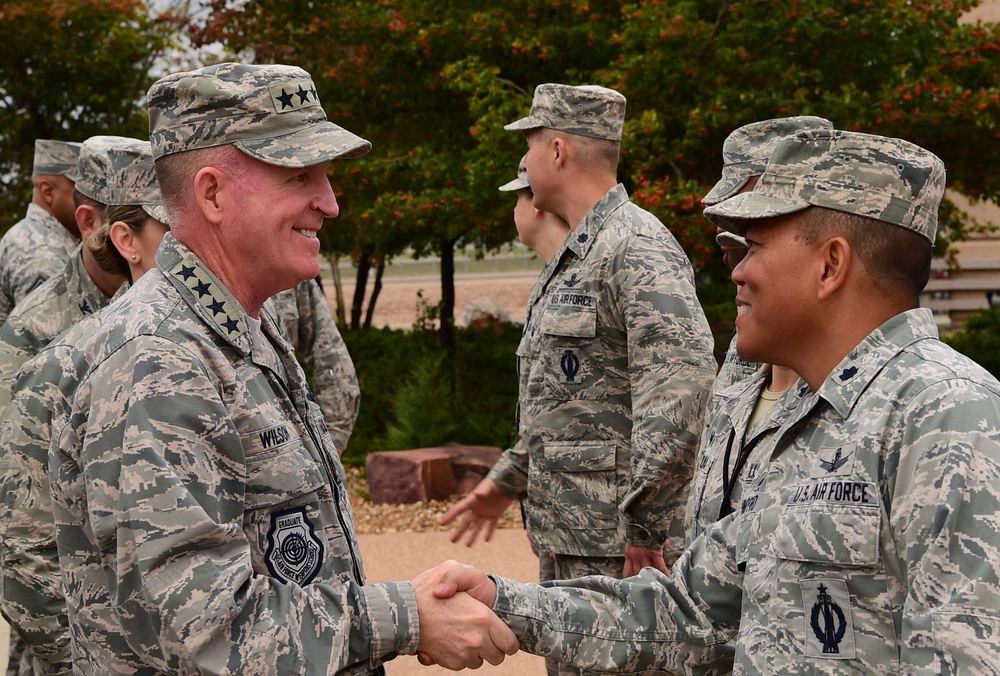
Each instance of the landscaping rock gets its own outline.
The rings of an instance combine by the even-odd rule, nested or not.
[[[487,474],[500,455],[500,448],[485,446],[468,446],[457,444],[450,444],[446,446],[398,451],[375,452],[368,455],[366,461],[366,470],[369,486],[369,498],[373,504],[404,504],[445,499],[454,494],[463,495],[473,489]]]

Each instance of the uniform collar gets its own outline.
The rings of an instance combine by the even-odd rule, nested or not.
[[[913,343],[927,339],[936,339],[938,334],[931,310],[923,307],[901,313],[891,318],[872,332],[837,365],[821,386],[819,396],[829,402],[842,418],[846,418],[866,388],[882,370],[889,361]]]
[[[111,303],[110,299],[99,289],[86,270],[83,262],[82,251],[82,245],[79,245],[66,264],[63,271],[63,276],[67,294],[82,316],[89,316]]]
[[[251,343],[248,332],[245,311],[227,288],[203,262],[189,249],[173,237],[171,233],[166,233],[156,255],[156,264],[170,283],[177,289],[184,300],[211,329],[245,355],[251,352]]]
[[[591,208],[577,227],[569,233],[565,247],[572,251],[581,259],[586,257],[603,225],[611,214],[629,200],[629,196],[623,185],[619,183],[610,190]]]

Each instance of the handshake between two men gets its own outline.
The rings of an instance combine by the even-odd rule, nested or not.
[[[491,611],[495,599],[496,587],[492,580],[476,568],[453,561],[447,561],[414,577],[412,582],[417,599],[420,620],[418,654],[419,663],[426,665],[436,664],[449,669],[479,668],[485,662],[498,666],[506,657],[518,651],[519,645],[517,638],[502,620]]]

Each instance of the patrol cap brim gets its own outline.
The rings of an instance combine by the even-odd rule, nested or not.
[[[721,178],[705,196],[701,200],[705,206],[711,206],[730,198],[746,185],[749,180],[755,175],[751,173],[744,175],[732,175]]]
[[[748,248],[745,238],[732,232],[726,231],[721,231],[716,236],[716,243],[721,247],[729,249],[736,248]]]
[[[249,156],[271,165],[293,168],[301,168],[336,159],[350,159],[365,155],[373,147],[370,142],[339,126],[332,122],[327,121],[314,124],[281,136],[258,139],[239,139],[232,142],[236,147]]]
[[[142,204],[142,209],[151,217],[161,223],[168,226],[170,225],[168,212],[165,206],[161,204]]]
[[[528,116],[511,123],[504,125],[504,130],[513,131],[524,131],[539,128],[545,126],[540,120],[532,116]]]
[[[511,192],[521,190],[529,189],[530,185],[527,181],[520,178],[516,178],[498,187],[498,191],[505,192]]]
[[[704,214],[714,224],[723,229],[741,236],[745,234],[747,222],[791,214],[806,209],[811,204],[803,199],[788,199],[752,192],[748,192],[736,195],[705,209]]]

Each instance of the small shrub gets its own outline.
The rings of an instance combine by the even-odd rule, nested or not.
[[[966,323],[965,329],[943,337],[944,341],[960,352],[977,362],[996,377],[1000,378],[1000,309],[988,309],[970,316]]]

